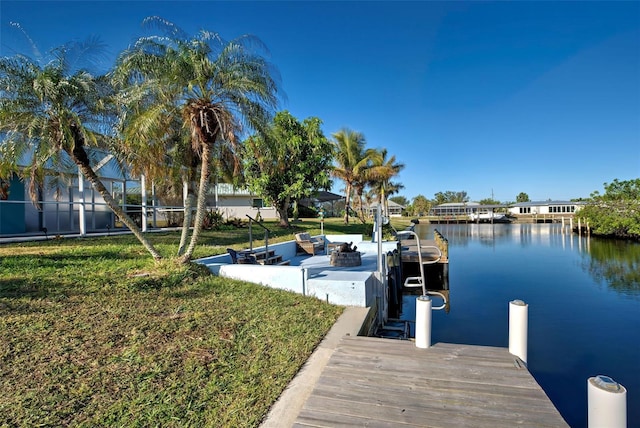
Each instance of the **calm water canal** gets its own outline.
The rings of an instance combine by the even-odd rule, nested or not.
[[[508,347],[508,303],[519,298],[529,304],[528,368],[571,427],[585,427],[587,423],[587,378],[601,374],[609,376],[627,388],[628,427],[640,427],[640,244],[596,239],[563,232],[560,224],[483,224],[479,225],[418,225],[417,231],[421,237],[433,239],[433,227],[437,228],[449,241],[450,269],[450,312],[434,311],[433,317],[432,343],[443,342]],[[402,318],[415,320],[415,297],[405,296]]]

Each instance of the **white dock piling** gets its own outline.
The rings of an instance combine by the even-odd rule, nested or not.
[[[588,408],[588,428],[627,428],[626,389],[608,376],[599,375],[594,377],[589,378],[587,382]]]
[[[509,352],[514,355],[518,356],[523,362],[527,363],[528,328],[528,305],[521,300],[514,300],[509,303]]]
[[[431,345],[431,332],[432,310],[432,303],[431,298],[427,295],[417,297],[416,302],[416,320],[415,343],[417,348],[429,348]]]

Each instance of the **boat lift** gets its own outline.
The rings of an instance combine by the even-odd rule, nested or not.
[[[419,236],[412,230],[406,230],[402,231],[396,232],[396,236],[399,240],[402,235],[410,235],[415,238],[417,251],[420,276],[411,276],[406,278],[403,285],[407,288],[415,288],[422,287],[422,296],[435,295],[440,296],[444,302],[441,306],[434,307],[433,310],[439,310],[444,309],[447,303],[446,296],[441,292],[427,290],[426,285],[426,279],[424,266],[439,263],[442,257],[442,252],[438,247],[429,245],[427,246],[421,245]],[[436,250],[438,255],[434,260],[424,260],[422,253],[422,250],[427,248]]]
[[[412,228],[402,231],[393,230],[396,238],[400,241],[403,236],[410,236],[415,239],[418,256],[419,270],[420,276],[410,276],[405,279],[403,286],[407,288],[422,288],[422,295],[417,298],[416,303],[416,317],[421,319],[416,319],[416,341],[419,347],[429,347],[424,345],[424,341],[430,341],[430,331],[426,338],[425,333],[421,327],[419,332],[418,324],[424,324],[423,319],[425,316],[424,302],[428,302],[429,321],[430,319],[430,310],[441,310],[446,308],[448,303],[446,296],[442,293],[435,291],[427,290],[425,270],[424,266],[439,263],[442,257],[442,252],[438,247],[430,245],[421,245],[419,236]],[[394,337],[407,339],[409,335],[409,320],[389,319],[383,323],[378,331],[382,337]],[[437,250],[437,257],[434,259],[424,260],[422,254],[422,250],[427,248]],[[440,296],[443,300],[442,306],[432,307],[430,296]]]
[[[412,230],[405,230],[396,234],[396,236],[401,235],[411,235],[415,237],[420,271],[420,277],[413,276],[405,278],[404,287],[422,287],[422,295],[416,299],[416,321],[415,339],[416,347],[421,348],[429,348],[431,345],[431,310],[443,310],[447,305],[447,300],[445,294],[435,291],[427,290],[424,268],[425,265],[432,264],[439,262],[442,256],[442,253],[439,248],[431,246],[422,246],[418,235]],[[436,248],[438,255],[434,260],[429,260],[425,261],[422,256],[422,250],[425,248]],[[433,307],[430,295],[435,295],[440,296],[443,300],[443,304],[437,307]]]

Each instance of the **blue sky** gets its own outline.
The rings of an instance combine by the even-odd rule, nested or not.
[[[312,115],[321,118],[327,137],[344,127],[364,133],[369,148],[385,148],[406,166],[398,179],[405,187],[400,194],[411,199],[420,193],[430,199],[439,191],[466,191],[473,201],[493,196],[500,201],[514,201],[518,193],[526,192],[532,200],[586,198],[593,190],[603,191],[603,182],[640,178],[640,2],[334,2],[104,1],[0,1],[0,55],[10,55],[19,42],[16,31],[8,27],[8,21],[20,22],[42,51],[65,42],[97,34],[107,44],[113,57],[144,32],[140,25],[145,16],[160,15],[192,34],[200,29],[214,30],[229,39],[248,33],[258,36],[270,48],[271,60],[279,70],[286,98],[281,105],[301,120]],[[334,190],[339,192],[343,184],[337,181]]]

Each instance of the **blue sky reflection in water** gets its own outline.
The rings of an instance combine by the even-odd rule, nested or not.
[[[627,388],[628,426],[640,426],[640,375],[637,368],[640,357],[640,244],[596,239],[562,232],[560,224],[443,225],[435,225],[450,242],[450,312],[434,311],[433,317],[432,343],[443,342],[508,347],[508,302],[515,299],[524,300],[529,306],[529,329],[528,362],[529,369],[572,428],[586,426],[587,399],[586,382],[589,377],[601,374],[608,375]],[[415,320],[415,298],[405,298],[403,318]],[[419,226],[418,231],[422,237],[433,238],[433,226]]]

